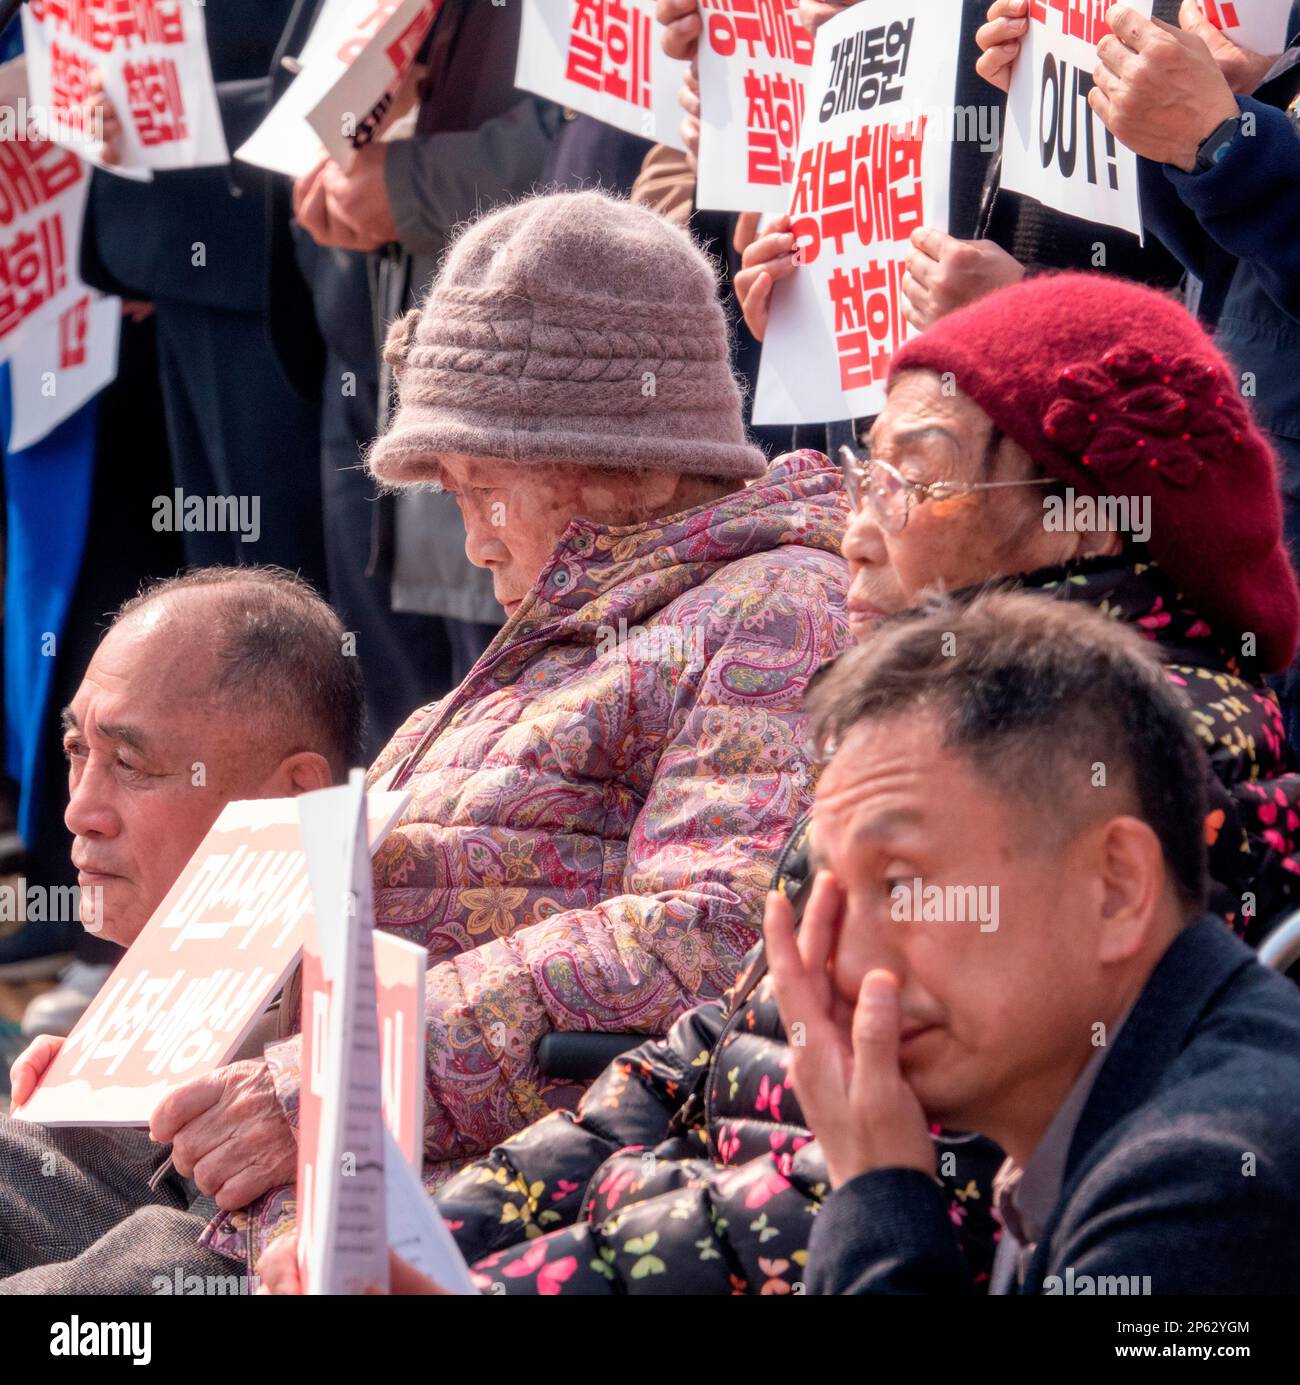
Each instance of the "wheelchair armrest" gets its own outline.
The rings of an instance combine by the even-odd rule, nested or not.
[[[552,1032],[544,1035],[538,1046],[537,1057],[543,1075],[549,1078],[588,1081],[594,1079],[618,1056],[638,1046],[652,1036],[629,1033]]]

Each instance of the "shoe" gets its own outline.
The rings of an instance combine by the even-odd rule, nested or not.
[[[28,921],[12,933],[0,938],[0,982],[14,983],[54,978],[74,960],[74,950],[82,931],[80,924],[75,922],[48,922]]]
[[[39,995],[28,1004],[20,1027],[24,1036],[32,1038],[45,1034],[67,1036],[113,971],[113,964],[89,964],[75,960],[62,974],[58,986]]]

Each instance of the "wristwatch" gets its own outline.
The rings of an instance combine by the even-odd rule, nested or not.
[[[1203,139],[1197,149],[1194,171],[1198,173],[1208,171],[1220,162],[1238,133],[1241,121],[1240,112],[1222,122]]]

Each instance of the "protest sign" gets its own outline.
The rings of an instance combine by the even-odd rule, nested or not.
[[[1290,37],[1290,14],[1293,0],[1198,0],[1199,7],[1208,19],[1236,44],[1264,55],[1279,55],[1285,50]]]
[[[417,1143],[403,1152],[390,1127],[401,1122],[392,1103],[384,1113],[385,1078],[383,1057],[395,1054],[382,1040],[383,1014],[405,1013],[406,1026],[418,1033],[416,1074],[423,1077],[423,986],[412,997],[406,953],[421,950],[374,931],[371,871],[365,845],[362,778],[357,771],[348,785],[304,795],[298,802],[314,910],[306,931],[298,1177],[299,1230],[298,1257],[303,1291],[310,1294],[356,1293],[388,1285],[387,1245],[450,1289],[473,1290],[464,1262],[416,1173],[422,1158],[422,1118],[416,1121]]]
[[[687,64],[668,58],[661,49],[654,17],[654,0],[524,0],[515,85],[635,135],[682,150],[680,126],[684,113],[677,99]]]
[[[56,315],[41,315],[33,321],[10,361],[11,422],[5,448],[14,453],[40,441],[116,378],[122,311],[121,299],[85,289],[80,297]]]
[[[374,958],[381,1059],[382,1106],[384,1121],[400,1151],[418,1173],[423,1165],[424,1115],[424,990],[427,956],[425,948],[387,933],[376,933]]]
[[[76,149],[85,158],[104,166],[96,151],[100,135],[83,118],[93,72],[102,72],[105,93],[122,125],[122,158],[110,172],[195,167],[227,163],[228,154],[208,56],[204,8],[178,0],[32,0],[22,8],[23,36],[33,103],[48,112],[57,141]]]
[[[12,453],[38,442],[116,376],[121,301],[90,289],[79,279],[78,258],[89,179],[89,169],[75,153],[39,136],[34,106],[29,106],[25,59],[19,58],[0,68],[0,359],[10,359],[11,422],[5,446]]]
[[[859,417],[879,411],[891,359],[908,333],[901,290],[912,231],[923,224],[946,230],[961,0],[872,0],[831,19],[818,31],[790,210],[800,265],[774,292],[756,389],[754,423],[789,424]]]
[[[14,1116],[51,1125],[146,1126],[156,1105],[169,1091],[230,1061],[287,978],[298,957],[311,901],[296,801],[292,798],[228,803],[164,899],[73,1030],[32,1096]],[[372,851],[381,843],[409,797],[399,792],[368,797]]]
[[[702,0],[704,26],[700,41],[698,61],[701,104],[699,164],[696,205],[701,209],[781,213],[788,207],[805,101],[804,83],[813,59],[813,37],[799,24],[797,0]]]
[[[357,149],[375,139],[382,130],[398,91],[442,5],[442,0],[326,0],[299,57],[298,74],[257,130],[236,150],[236,159],[295,178],[306,175],[326,152],[346,168]]]
[[[1111,135],[1087,102],[1097,62],[1096,45],[1110,31],[1104,20],[1112,0],[1029,0],[1027,30],[1011,75],[1000,185],[1031,197],[1060,212],[1142,235],[1136,155]],[[1130,7],[1149,18],[1152,0],[1126,0]]]
[[[10,356],[32,319],[52,319],[88,292],[76,272],[89,176],[86,166],[74,153],[47,141],[27,139],[24,131],[17,137],[0,141],[0,358]]]
[[[371,10],[333,51],[333,60],[342,64],[342,71],[308,113],[307,120],[335,161],[346,168],[357,150],[376,139],[390,113],[397,93],[440,9],[441,0],[368,0]]]

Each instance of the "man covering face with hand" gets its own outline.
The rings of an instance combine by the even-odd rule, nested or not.
[[[812,696],[822,745],[835,750],[820,783],[813,821],[819,872],[797,939],[788,902],[774,893],[765,922],[769,961],[784,1025],[792,1035],[790,1077],[836,1188],[815,1221],[807,1265],[810,1292],[931,1293],[974,1289],[937,1184],[931,1124],[987,1135],[1010,1156],[997,1181],[1003,1235],[990,1289],[996,1293],[1117,1292],[1118,1277],[1136,1293],[1294,1292],[1300,1285],[1300,1254],[1290,1230],[1300,1209],[1300,997],[1204,911],[1203,789],[1196,743],[1172,688],[1139,638],[1114,622],[1025,595],[978,596],[965,609],[948,602],[886,628],[839,664]]]

